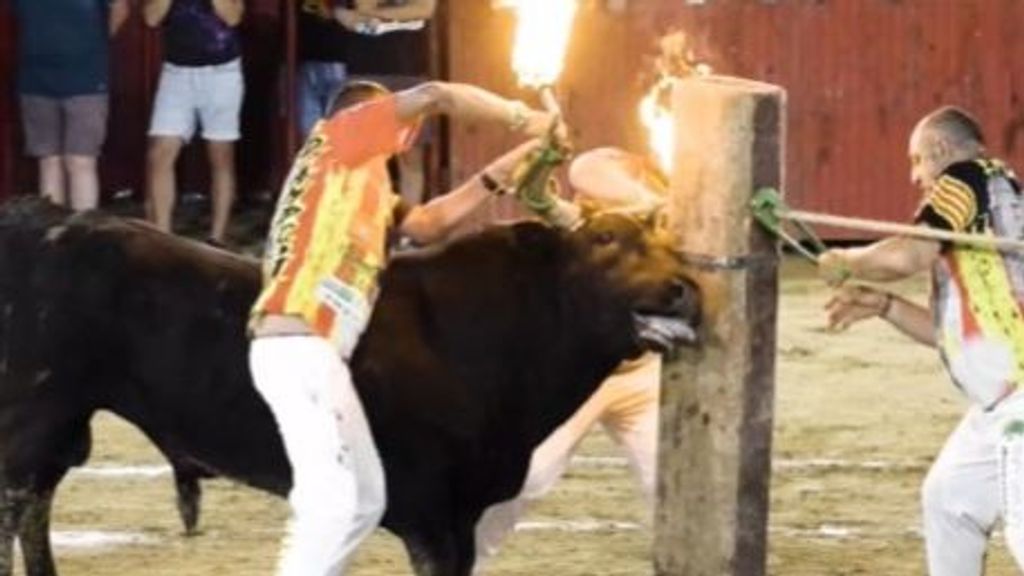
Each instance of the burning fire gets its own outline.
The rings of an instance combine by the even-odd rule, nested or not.
[[[672,116],[671,102],[673,81],[673,77],[662,77],[640,102],[639,111],[641,121],[648,133],[648,144],[657,161],[660,168],[665,175],[671,175],[675,148],[674,122]]]
[[[658,163],[665,175],[671,175],[675,149],[675,127],[672,115],[672,90],[675,80],[692,75],[709,75],[712,69],[706,64],[697,62],[692,52],[687,49],[687,39],[684,33],[680,32],[663,37],[659,42],[661,53],[655,64],[659,78],[654,85],[642,99],[639,105],[639,113],[640,119],[648,134],[648,144]]]
[[[520,84],[527,87],[538,88],[554,85],[562,70],[574,19],[577,8],[577,0],[505,0],[504,4],[513,8],[517,16],[517,29],[512,61],[512,66],[518,76]]]

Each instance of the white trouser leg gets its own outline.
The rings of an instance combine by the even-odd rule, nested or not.
[[[972,406],[948,439],[938,458],[932,466],[922,486],[923,516],[929,574],[933,576],[980,576],[984,569],[984,560],[988,534],[999,515],[999,463],[997,447],[998,435],[993,433],[996,420],[994,415]]]
[[[1014,399],[1013,405],[1007,407],[1007,413],[1000,423],[1000,439],[999,464],[1005,540],[1019,570],[1024,571],[1024,408],[1015,406],[1021,402]]]
[[[618,392],[617,396],[600,419],[605,429],[623,449],[653,516],[657,467],[661,357],[655,354],[649,354],[628,369],[618,372],[611,377]]]
[[[250,362],[256,387],[271,408],[279,427],[292,468],[293,485],[289,498],[293,513],[277,573],[281,576],[334,576],[342,573],[357,545],[377,526],[385,508],[385,489],[383,468],[360,401],[352,383],[349,371],[336,350],[320,337],[258,338],[251,345]]]

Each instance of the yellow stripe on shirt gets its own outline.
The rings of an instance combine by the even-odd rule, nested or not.
[[[943,175],[938,180],[932,194],[932,202],[937,211],[953,224],[956,231],[964,231],[975,218],[977,214],[977,205],[974,193],[967,184],[949,175]]]

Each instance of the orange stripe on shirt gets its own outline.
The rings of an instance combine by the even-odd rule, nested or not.
[[[285,310],[295,281],[297,277],[297,272],[304,262],[312,239],[314,227],[312,223],[316,218],[318,212],[317,208],[325,192],[325,170],[321,168],[303,195],[304,199],[297,221],[296,236],[293,240],[294,244],[289,253],[288,260],[280,272],[272,281],[274,285],[272,295],[264,306],[264,311],[272,313]]]

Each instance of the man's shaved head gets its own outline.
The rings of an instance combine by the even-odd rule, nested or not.
[[[977,158],[984,153],[984,138],[980,125],[972,116],[962,109],[954,106],[945,106],[930,113],[920,120],[912,133],[909,144],[909,153],[911,164],[911,179],[919,188],[928,189],[944,170],[952,164]]]
[[[333,96],[327,108],[327,117],[331,117],[338,112],[345,109],[370,100],[388,95],[390,91],[380,83],[366,80],[350,80],[345,83]]]
[[[920,123],[921,128],[931,131],[936,131],[949,140],[951,144],[981,147],[985,145],[983,133],[979,124],[969,113],[962,109],[954,106],[945,106],[927,115]]]

